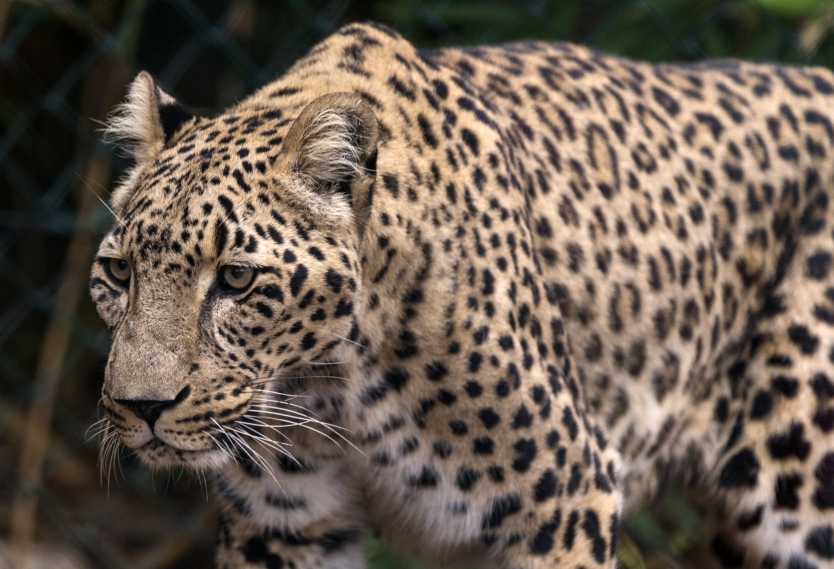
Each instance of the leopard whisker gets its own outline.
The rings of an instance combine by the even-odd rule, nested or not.
[[[255,409],[274,419],[288,423],[284,425],[268,425],[271,428],[298,426],[320,434],[335,444],[341,449],[342,447],[339,443],[325,433],[310,426],[308,423],[320,425],[359,452],[364,455],[364,453],[357,447],[343,434],[338,431],[344,431],[349,434],[350,430],[341,426],[304,416],[297,418],[297,413],[291,410],[275,410]],[[294,422],[288,421],[292,418]],[[278,416],[278,420],[273,418]],[[297,419],[301,419],[300,423]]]
[[[342,340],[366,350],[368,349],[367,347],[357,342],[335,333],[331,331],[329,331],[330,334]]]
[[[276,381],[287,381],[311,379],[338,379],[346,381],[352,381],[350,378],[336,375],[319,375],[308,373],[300,373],[296,375],[291,375],[283,376],[277,373],[280,370],[276,370],[276,372],[267,376],[256,377],[251,379],[248,383],[248,385],[256,385],[265,384]],[[325,363],[319,363],[315,365],[330,365]],[[340,362],[333,362],[334,365]]]
[[[272,425],[264,422],[259,419],[253,417],[249,417],[246,421],[242,420],[238,420],[238,424],[240,424],[248,428],[255,429],[259,427],[267,427],[272,428]],[[295,446],[287,435],[279,430],[275,430],[275,432],[288,442],[273,441],[277,444],[285,446]],[[253,421],[255,422],[248,422]]]
[[[85,433],[86,437],[85,439],[85,443],[88,443],[93,440],[97,438],[103,434],[108,430],[106,423],[105,425],[101,425],[96,428],[94,432],[90,433],[89,427]]]
[[[205,495],[207,503],[210,499],[210,489],[209,487],[210,485],[207,479],[206,473],[203,471],[201,473],[205,490]]]
[[[351,360],[347,360],[345,361],[321,362],[305,361],[304,364],[312,366],[322,366],[341,365],[351,363]]]
[[[232,442],[236,442],[238,447],[248,456],[262,468],[268,472],[277,483],[271,466],[265,458],[255,451],[248,442],[244,441],[238,433],[235,427],[223,429],[226,436],[230,438]]]
[[[295,395],[289,395],[282,392],[266,389],[257,388],[246,391],[253,393],[264,393],[268,394],[275,395],[283,399],[276,399],[276,401],[289,401],[300,398],[312,398],[314,395],[306,395],[313,392],[312,388],[306,391],[301,394]]]
[[[290,418],[297,418],[302,420],[316,423],[329,428],[343,430],[350,433],[349,429],[335,424],[329,423],[313,416],[304,414],[294,410],[279,407],[272,405],[266,405],[262,402],[259,401],[258,407],[254,408],[257,411],[268,411],[273,414]]]
[[[107,425],[105,424],[96,426],[92,433],[90,433],[92,427],[87,429],[85,432],[86,437],[85,442],[89,442],[94,439],[101,434],[107,429]]]
[[[204,471],[199,469],[194,472],[197,478],[197,484],[200,488],[200,490],[205,490],[206,502],[209,502],[209,484]],[[208,431],[204,431],[215,444],[216,444],[219,451],[225,454],[234,461],[234,456],[226,449],[221,446],[219,441]]]
[[[106,479],[107,483],[107,491],[109,496],[110,484],[118,454],[119,442],[119,428],[109,422],[100,445],[99,462],[100,484]],[[112,430],[112,432],[106,432]]]
[[[274,415],[273,420],[278,422],[270,425],[277,427],[286,428],[297,426],[303,426],[311,423],[315,424],[316,422],[312,420],[308,419],[298,420],[290,420],[285,418],[281,419],[274,418]]]
[[[279,486],[278,482],[274,475],[272,469],[264,457],[259,454],[245,441],[238,435],[231,430],[224,429],[213,417],[212,420],[220,431],[223,434],[232,441],[238,443],[235,445],[251,459],[268,473]]]
[[[106,465],[110,445],[111,447],[112,440],[119,432],[115,429],[109,423],[101,434],[102,439],[99,443],[99,462],[100,472]],[[104,474],[101,471],[100,474]]]
[[[318,414],[314,411],[304,406],[288,402],[288,400],[278,399],[271,397],[259,397],[252,397],[253,400],[261,403],[265,402],[267,403],[300,409],[306,413],[318,417]],[[269,394],[274,393],[268,390],[257,390],[252,392],[255,393]],[[287,409],[289,411],[293,410]]]
[[[236,430],[240,434],[244,434],[254,439],[261,445],[272,449],[286,456],[302,466],[300,462],[288,451],[283,447],[290,446],[294,446],[290,443],[289,445],[275,441],[253,430],[255,425],[251,426],[246,425],[241,425],[241,430]],[[281,434],[286,437],[282,432]]]
[[[284,410],[274,407],[263,406],[255,410],[259,414],[270,415],[274,417],[281,417],[284,422],[295,424],[300,424],[315,423],[320,424],[323,426],[331,426],[326,423],[314,417],[312,417],[288,410]]]
[[[273,425],[267,424],[266,426],[271,429],[276,430],[280,428],[299,427],[307,429],[320,435],[326,438],[335,444],[341,449],[342,448],[340,444],[326,433],[311,426],[307,423],[318,424],[323,424],[311,419],[294,422],[285,422],[288,424],[282,425]],[[332,429],[328,429],[333,433],[347,442],[349,442],[344,436]],[[272,412],[265,412],[270,415],[276,415]]]
[[[105,414],[96,421],[89,425],[85,432],[85,435],[88,435],[84,442],[88,442],[104,431],[110,423],[110,419]],[[89,434],[91,430],[95,432],[91,435]]]
[[[232,444],[222,427],[220,427],[224,438],[220,439],[211,432],[207,430],[205,432],[211,439],[218,449],[234,463],[237,465],[241,464],[238,456],[232,449]],[[205,482],[207,502],[209,498],[208,491],[208,483],[205,477],[205,473],[201,471],[197,471],[197,478],[201,488],[203,487],[203,482]]]
[[[103,485],[105,476],[107,457],[107,446],[110,433],[105,432],[102,439],[99,443],[98,464],[100,485]]]
[[[213,419],[212,419],[218,427],[210,427],[211,431],[219,432],[220,434],[225,436],[222,439],[215,436],[212,432],[208,431],[207,432],[218,449],[231,459],[234,462],[239,465],[239,458],[234,451],[233,446],[226,435],[226,429]]]
[[[180,467],[179,472],[177,477],[174,481],[174,486],[176,489],[176,486],[182,478],[184,471],[184,469]]]
[[[89,177],[84,175],[79,172],[74,172],[78,178],[84,182],[87,189],[95,195],[95,196],[113,216],[118,221],[120,226],[124,226],[125,222],[121,219],[102,197],[91,187],[91,182],[96,184],[107,193],[108,189],[102,186]]]
[[[105,424],[109,421],[109,417],[103,416],[96,421],[91,424],[85,432],[87,432],[94,427]]]
[[[289,403],[284,400],[276,399],[271,397],[257,396],[253,396],[252,401],[256,403],[258,408],[265,408],[284,412],[305,418],[319,418],[318,414],[306,407],[295,404]]]
[[[305,375],[303,376],[289,376],[277,378],[272,378],[261,380],[254,380],[248,384],[248,386],[265,385],[275,381],[311,380],[316,379],[328,379],[339,380],[349,382],[353,381],[352,379],[344,376],[336,375]],[[301,397],[301,395],[293,395],[290,397]],[[311,389],[304,393],[306,393],[313,390]]]
[[[254,427],[250,426],[242,426],[243,431],[237,431],[255,439],[262,446],[268,447],[280,453],[298,464],[303,470],[303,464],[284,447],[295,445],[280,443],[275,441],[261,434],[257,434],[253,433]]]
[[[272,381],[277,381],[281,379],[291,380],[296,379],[302,379],[302,376],[293,377],[279,378],[272,376],[268,378],[256,378],[248,385],[262,385]],[[276,391],[271,391],[274,393],[287,398],[292,399],[304,397],[312,397],[312,395],[307,395],[313,392],[312,388],[300,393],[288,393]]]
[[[339,426],[308,418],[301,418],[290,416],[274,411],[263,411],[261,417],[264,420],[268,419],[279,424],[271,423],[268,425],[273,428],[284,428],[301,427],[320,432],[309,425],[320,426],[329,432],[343,440],[350,442],[341,431],[350,434],[349,430]]]
[[[279,488],[281,488],[281,485],[274,474],[272,465],[246,441],[241,437],[247,433],[241,431],[236,428],[226,430],[227,436],[231,437],[238,442],[238,445],[242,446],[244,451],[258,466],[268,473]],[[265,446],[262,442],[261,446]]]
[[[238,462],[237,458],[231,450],[228,445],[227,441],[216,438],[212,432],[206,432],[209,436],[218,449],[226,456],[236,463]]]
[[[294,446],[288,437],[283,433],[277,433],[290,442],[282,442],[271,439],[258,431],[257,429],[261,427],[269,427],[268,424],[259,421],[260,424],[254,422],[242,421],[238,421],[235,426],[235,428],[240,427],[247,435],[257,439],[262,439],[277,447],[289,447]]]

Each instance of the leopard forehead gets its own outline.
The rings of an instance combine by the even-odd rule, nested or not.
[[[96,306],[115,337],[105,384],[105,403],[124,440],[152,464],[187,463],[224,472],[217,487],[229,533],[219,547],[221,562],[241,563],[254,548],[292,561],[279,536],[253,535],[247,528],[291,527],[316,547],[312,520],[351,536],[367,513],[379,530],[408,549],[425,542],[444,552],[489,550],[509,565],[611,566],[620,512],[667,479],[685,478],[732,513],[709,528],[708,554],[726,567],[814,567],[834,550],[829,512],[834,505],[832,322],[830,191],[834,182],[834,79],[827,70],[732,62],[650,66],[563,44],[526,44],[419,52],[391,30],[358,24],[329,37],[283,76],[217,118],[193,118],[148,78],[137,79],[117,132],[130,141],[138,164],[115,194],[117,224],[106,238],[91,283]],[[297,461],[236,456],[242,467],[228,469],[223,454],[238,444],[217,434],[281,403],[344,428],[362,456],[343,464],[330,444],[288,425]],[[258,270],[251,287],[239,293],[218,288],[219,269],[228,264]],[[129,289],[119,289],[107,272],[107,259],[122,256],[134,265]],[[130,401],[137,399],[179,402],[158,415]],[[270,485],[267,469],[291,480],[280,500]],[[341,501],[364,491],[377,492],[369,505]]]

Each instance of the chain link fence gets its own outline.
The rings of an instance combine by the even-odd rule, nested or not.
[[[117,151],[99,140],[106,114],[124,97],[125,86],[139,70],[148,69],[168,91],[203,115],[230,105],[279,74],[310,47],[345,22],[372,19],[389,24],[421,46],[490,43],[531,38],[580,42],[629,56],[653,60],[692,60],[710,56],[767,59],[834,67],[834,4],[829,0],[718,1],[714,0],[399,0],[0,0],[0,568],[211,568],[213,515],[205,482],[186,472],[150,473],[128,455],[119,461],[119,472],[99,473],[93,426],[99,415],[97,403],[109,340],[86,293],[86,281],[96,242],[111,220],[105,204],[114,182],[127,165]],[[676,558],[697,523],[698,514],[672,496],[654,512],[632,516],[620,553],[624,568],[682,566]],[[412,566],[369,541],[369,551],[374,568]]]

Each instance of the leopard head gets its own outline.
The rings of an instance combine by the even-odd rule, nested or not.
[[[327,94],[308,103],[298,98],[285,105],[240,106],[213,118],[195,118],[143,72],[131,85],[127,101],[109,125],[108,133],[132,155],[136,164],[112,196],[115,221],[100,245],[89,285],[98,312],[113,337],[105,372],[102,400],[114,437],[152,466],[189,465],[196,468],[216,468],[233,458],[246,433],[266,421],[263,404],[281,381],[316,363],[326,362],[336,346],[350,340],[361,290],[360,249],[372,197],[377,147],[377,122],[370,108],[356,94]],[[296,410],[276,419],[291,422],[303,412]]]

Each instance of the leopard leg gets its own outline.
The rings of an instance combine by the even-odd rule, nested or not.
[[[342,452],[302,456],[297,445],[294,449],[295,460],[284,457],[268,459],[272,467],[271,473],[259,466],[248,462],[228,468],[216,477],[216,486],[221,512],[218,524],[217,567],[221,569],[273,569],[287,567],[296,569],[317,568],[349,569],[365,567],[362,537],[364,527],[360,497],[352,485],[346,458]]]
[[[590,496],[581,507],[572,508],[562,504],[553,510],[550,517],[528,516],[516,534],[530,536],[526,539],[517,540],[512,534],[505,535],[502,551],[485,566],[506,569],[549,569],[555,567],[570,569],[615,568],[619,502],[615,494]]]
[[[812,236],[803,236],[781,280],[770,293],[749,337],[747,351],[735,367],[736,384],[735,418],[711,475],[711,487],[716,488],[723,507],[715,513],[721,524],[710,540],[709,547],[718,567],[736,567],[770,569],[818,569],[834,567],[834,364],[834,250],[828,230]]]
[[[614,568],[621,503],[619,480],[619,454],[606,439],[587,409],[568,340],[558,317],[552,317],[548,333],[553,355],[543,361],[541,368],[531,367],[526,380],[529,390],[521,389],[507,396],[511,408],[538,410],[535,420],[545,424],[528,438],[509,437],[496,442],[506,447],[497,449],[496,454],[516,455],[513,463],[515,492],[494,498],[483,519],[481,540],[493,547],[493,566],[505,569],[541,569],[557,567],[567,569]],[[518,419],[527,417],[527,413],[518,413],[512,423],[527,423]],[[549,387],[550,395],[546,395],[544,384]],[[526,434],[527,429],[516,429]]]

